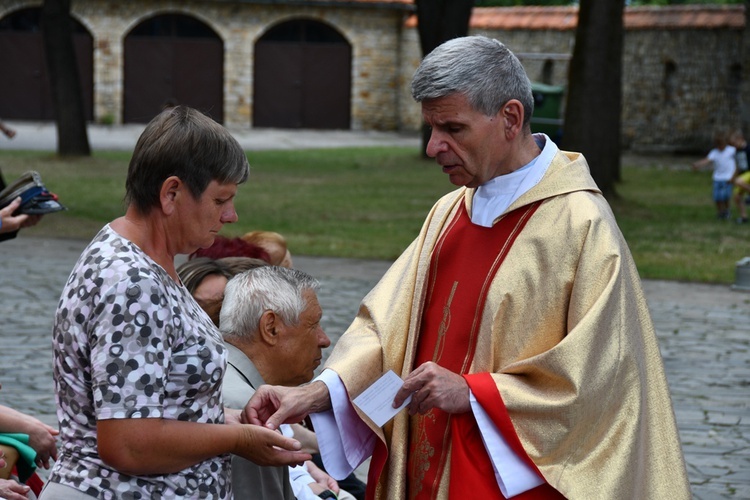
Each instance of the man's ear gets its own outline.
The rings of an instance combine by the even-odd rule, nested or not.
[[[179,177],[175,176],[169,176],[162,184],[160,192],[160,202],[162,210],[166,215],[171,215],[176,210],[175,201],[180,193],[185,193],[186,187]]]
[[[259,336],[260,340],[269,345],[275,345],[278,343],[280,330],[283,326],[280,318],[274,311],[266,310],[262,315],[259,324]]]
[[[503,107],[499,113],[504,121],[506,139],[512,141],[519,134],[523,127],[524,115],[524,108],[521,102],[515,99],[510,99]]]

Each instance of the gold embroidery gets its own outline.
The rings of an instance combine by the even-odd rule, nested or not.
[[[436,417],[431,409],[425,415],[415,415],[417,430],[415,434],[416,437],[412,451],[412,469],[409,475],[412,483],[410,490],[410,497],[414,497],[422,490],[424,478],[430,467],[430,461],[435,453],[435,449],[430,443],[427,437],[425,427],[425,420],[429,418],[434,425]]]
[[[450,325],[451,316],[450,311],[450,307],[456,290],[458,285],[458,281],[455,281],[453,285],[449,296],[443,309],[443,316],[438,330],[437,339],[434,352],[433,353],[432,361],[437,363],[442,356],[443,349],[445,344],[445,339],[446,333]]]
[[[421,492],[425,475],[430,468],[430,462],[435,453],[435,449],[430,442],[425,429],[426,419],[430,419],[434,425],[436,418],[433,410],[429,410],[424,416],[418,415],[415,417],[417,430],[415,434],[414,446],[412,450],[412,468],[410,476],[412,483],[410,490],[410,496],[414,496]],[[433,362],[438,362],[442,355],[445,342],[446,334],[450,325],[451,317],[450,308],[459,282],[455,280],[448,298],[443,308],[443,316],[438,330],[436,343],[432,359]]]

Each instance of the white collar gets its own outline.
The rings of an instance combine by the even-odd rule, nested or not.
[[[542,150],[540,154],[527,164],[511,173],[495,177],[477,188],[473,200],[471,219],[474,224],[486,227],[491,227],[496,219],[505,212],[511,204],[537,184],[542,179],[558,150],[557,145],[544,134],[534,134],[534,139]]]

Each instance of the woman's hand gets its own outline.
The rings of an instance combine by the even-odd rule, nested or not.
[[[13,480],[0,479],[0,498],[8,500],[29,500],[27,495],[30,491],[30,488]]]
[[[236,424],[241,424],[241,418],[242,410],[232,409],[225,407],[224,411],[225,413],[225,424],[233,425]]]
[[[58,430],[42,422],[36,418],[6,406],[0,405],[0,432],[15,432],[29,434],[29,446],[36,451],[37,455],[36,462],[37,466],[49,469],[50,465],[49,461],[57,459],[56,437],[59,433]]]
[[[56,436],[60,433],[58,430],[33,418],[26,431],[29,436],[29,445],[37,452],[36,465],[46,469],[50,469],[50,459],[57,460]]]
[[[301,445],[297,440],[283,436],[280,432],[271,430],[261,426],[244,424],[242,428],[242,434],[233,453],[262,466],[299,465],[312,458],[310,454],[300,451]]]

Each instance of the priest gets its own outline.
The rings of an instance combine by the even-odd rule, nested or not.
[[[245,409],[246,420],[273,428],[311,413],[327,469],[334,477],[345,475],[372,454],[368,480],[368,496],[381,499],[690,498],[688,481],[658,344],[633,259],[608,204],[595,184],[582,154],[562,151],[545,135],[531,133],[530,122],[534,104],[529,80],[519,60],[502,43],[479,35],[449,40],[424,58],[412,81],[412,95],[421,104],[424,122],[432,128],[427,150],[457,187],[433,206],[418,236],[365,298],[356,319],[336,345],[321,376],[302,388],[267,387],[258,392]],[[411,396],[407,409],[380,428],[351,401],[389,369],[405,380],[392,405],[397,408]]]

